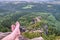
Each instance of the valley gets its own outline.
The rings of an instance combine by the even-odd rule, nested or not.
[[[21,2],[0,2],[0,32],[6,32],[10,31],[8,32],[12,31],[10,29],[11,24],[13,24],[17,21],[18,21],[22,24],[20,25],[24,27],[21,28],[27,28],[25,29],[29,31],[22,34],[25,35],[23,36],[30,38],[31,39],[36,37],[40,37],[38,36],[42,34],[39,34],[39,32],[36,32],[36,36],[35,33],[29,33],[30,32],[34,31],[35,32],[35,30],[43,30],[42,37],[46,40],[55,40],[55,38],[60,38],[59,35],[60,37],[60,5],[58,4],[53,4],[44,2],[36,3],[37,2],[33,3],[35,2],[29,2],[23,1]],[[32,34],[32,35],[31,36],[31,34]],[[30,36],[27,36],[28,35]],[[35,36],[34,37],[34,35],[35,35]]]

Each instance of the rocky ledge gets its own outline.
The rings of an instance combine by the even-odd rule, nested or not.
[[[21,37],[20,35],[19,40],[45,40],[41,37],[31,39],[25,38],[22,36]],[[4,32],[6,33],[0,32],[0,40],[10,34],[12,32]]]

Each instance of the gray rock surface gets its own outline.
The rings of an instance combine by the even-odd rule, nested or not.
[[[6,33],[0,32],[0,40],[10,34],[12,32],[4,32]],[[19,40],[28,40],[28,39],[23,37],[23,36],[20,35]]]
[[[7,33],[0,32],[0,40],[11,33],[12,32],[5,32]]]
[[[34,38],[30,40],[45,40],[41,37],[37,37],[39,38]]]
[[[41,37],[30,39],[26,38],[20,35],[19,40],[45,40]],[[6,33],[0,32],[0,40],[10,34],[12,32],[4,32]]]

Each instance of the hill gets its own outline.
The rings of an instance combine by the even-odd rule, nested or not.
[[[40,29],[43,29],[45,35],[44,38],[46,39],[45,37],[47,37],[47,40],[50,39],[52,37],[52,40],[53,40],[53,37],[55,37],[55,34],[56,36],[60,36],[60,5],[59,4],[52,4],[53,3],[39,2],[39,3],[36,3],[36,2],[26,2],[24,1],[24,2],[4,2],[4,3],[3,2],[0,2],[0,31],[2,31],[2,32],[12,31],[10,29],[11,24],[14,24],[16,21],[19,21],[21,23],[21,26],[23,26],[23,28],[26,28],[27,30],[40,30]],[[29,36],[27,36],[27,37],[31,38],[31,36],[32,36],[32,39],[33,37],[36,37],[29,34],[28,34]],[[36,19],[38,19],[38,23]],[[27,33],[25,33],[26,34],[25,36],[27,35]],[[39,36],[40,34],[36,36]],[[47,34],[48,36],[46,36]],[[34,35],[35,33],[33,34]],[[41,19],[40,18],[41,17]],[[41,20],[39,21],[39,20]],[[52,36],[50,37],[50,36]],[[35,20],[35,21],[34,20]],[[34,22],[35,22],[35,23]]]

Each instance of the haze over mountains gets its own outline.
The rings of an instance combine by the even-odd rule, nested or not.
[[[5,1],[4,0],[0,0],[0,9],[3,9],[3,10],[10,10],[10,11],[37,11],[37,12],[49,10],[48,11],[54,10],[54,11],[58,9],[59,10],[59,5],[60,5],[60,3],[59,0],[45,0],[45,2],[43,2],[44,0],[29,0],[30,2],[32,2],[32,3],[27,2],[28,0],[18,0],[18,1],[17,0],[13,0],[14,1],[10,0],[10,1],[6,0]],[[51,1],[56,1],[56,2],[51,2]],[[8,1],[8,2],[5,3],[5,1]],[[37,3],[34,3],[34,2],[37,2]],[[48,5],[48,4],[51,4],[51,5]],[[56,6],[56,4],[59,4]],[[16,3],[15,1],[17,1]],[[39,6],[37,7],[37,6]],[[2,1],[2,2],[1,2]],[[4,1],[4,2],[3,1]],[[48,2],[47,1],[48,1]],[[58,2],[57,2],[58,1]],[[54,7],[54,8],[53,7]],[[50,9],[49,8],[50,8]],[[52,9],[53,8],[53,9]],[[59,11],[58,11],[59,12]]]
[[[32,2],[36,2],[45,1],[43,2],[50,1],[56,1],[54,0],[0,0],[1,1],[23,1]]]
[[[43,2],[51,4],[60,4],[60,0],[0,0],[0,2],[4,2],[4,3],[8,2],[6,3],[11,2],[15,3],[24,2],[32,2],[39,3]]]
[[[27,0],[20,1],[22,0],[18,1],[14,1],[10,0],[11,1],[6,0],[6,3],[4,0],[0,0],[0,10],[1,14],[4,12],[8,12],[6,13],[11,12],[17,12],[15,11],[24,12],[46,12],[55,13],[59,14],[60,12],[60,1],[59,3],[60,0],[55,0],[55,3],[54,0],[48,0],[49,1],[48,3],[47,0],[46,0],[46,2],[42,2],[45,0],[43,0],[41,3],[41,0],[37,0],[39,1],[35,0],[35,3],[34,1],[32,2],[31,3],[32,0],[29,2],[27,2]],[[60,20],[59,18],[56,19],[59,19]],[[1,1],[2,1],[2,2],[1,3]],[[3,1],[4,1],[4,2],[3,3]],[[8,2],[7,3],[7,1],[8,1]],[[37,1],[37,2],[36,3],[36,1]]]

